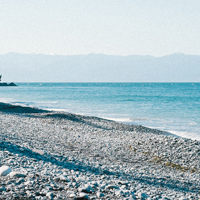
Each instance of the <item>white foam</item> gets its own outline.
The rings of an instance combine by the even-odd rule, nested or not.
[[[0,98],[0,102],[5,103],[10,103],[14,100],[11,98]]]
[[[56,108],[58,109],[50,108],[48,108],[45,110],[52,111],[65,112],[69,112],[69,110],[67,109],[60,109]]]
[[[112,120],[118,122],[128,122],[126,123],[134,122],[129,118],[116,118],[102,117],[105,119]]]
[[[200,135],[195,134],[197,133],[189,132],[179,131],[175,131],[171,130],[173,131],[168,131],[171,133],[181,137],[190,139],[195,140],[199,140],[200,142]]]

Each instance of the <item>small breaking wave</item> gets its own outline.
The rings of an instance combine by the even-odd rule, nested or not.
[[[133,121],[129,118],[117,118],[103,117],[106,119],[118,122],[124,122],[129,123]]]

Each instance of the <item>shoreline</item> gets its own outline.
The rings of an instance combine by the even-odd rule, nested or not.
[[[105,118],[117,118],[116,121],[120,121],[120,117],[123,123],[135,124],[170,132],[179,136],[189,138],[200,140],[199,131],[200,133],[199,112],[198,114],[199,106],[198,102],[199,92],[198,94],[199,85],[185,84],[177,84],[173,86],[166,83],[162,85],[158,84],[155,85],[130,83],[123,84],[121,83],[99,84],[91,83],[90,84],[80,83],[18,83],[18,87],[14,87],[7,89],[2,87],[2,102],[13,103],[45,109],[62,109],[68,112],[90,116],[95,116]],[[45,90],[45,95],[41,97],[38,95],[34,95],[36,87],[38,94],[42,94]],[[108,91],[112,91],[112,95],[116,95],[114,99],[111,99],[115,96],[110,97]],[[157,106],[155,110],[152,106],[147,106],[148,104]],[[57,92],[59,96],[53,95]],[[108,96],[109,98],[104,98],[104,95]],[[165,87],[165,91],[161,89]],[[177,98],[173,98],[174,94]],[[156,91],[159,91],[157,96]],[[163,101],[163,103],[158,103]]]
[[[115,125],[116,127],[112,127],[114,130],[117,126],[118,127],[122,127],[118,129],[121,130],[136,131],[141,132],[150,132],[156,134],[161,134],[169,136],[178,137],[182,137],[175,134],[173,134],[167,131],[160,130],[155,128],[151,128],[141,125],[137,125],[126,123],[116,121],[111,119],[98,117],[94,116],[89,116],[78,114],[70,113],[65,111],[61,111],[52,109],[42,109],[35,107],[26,106],[18,105],[12,105],[14,104],[0,102],[0,112],[5,112],[19,114],[38,113],[47,113],[47,117],[49,112],[53,114],[50,116],[54,116],[60,118],[68,118],[66,119],[74,118],[74,120],[83,121],[94,120],[111,122],[113,125],[114,126]]]
[[[170,128],[165,129],[164,127],[157,126],[153,124],[144,124],[137,122],[135,123],[133,119],[126,117],[127,118],[117,117],[112,117],[97,115],[88,114],[88,115],[84,113],[78,112],[69,111],[69,109],[54,108],[50,108],[38,107],[34,105],[30,105],[23,102],[11,103],[7,101],[2,101],[0,103],[9,104],[14,106],[18,106],[30,108],[39,109],[44,111],[44,110],[52,112],[53,112],[72,113],[76,115],[100,118],[117,122],[117,123],[121,123],[129,125],[136,125],[136,126],[140,125],[147,128],[152,129],[158,130],[170,134],[168,135],[173,135],[176,137],[180,137],[189,139],[196,140],[200,141],[200,139],[197,133],[193,132],[189,132],[187,131],[168,129]],[[137,118],[136,119],[137,121]]]
[[[18,196],[19,198],[26,197],[30,199],[71,199],[159,199],[163,198],[170,199],[200,199],[200,187],[199,183],[200,173],[200,142],[184,138],[176,137],[165,132],[137,125],[128,125],[96,117],[90,117],[68,113],[43,110],[36,108],[18,106],[4,103],[0,103],[0,146],[1,166],[5,165],[11,168],[15,172],[19,172],[24,175],[23,177],[9,176],[0,176],[1,181],[0,188],[2,187],[0,194],[0,199],[5,199],[9,197]]]
[[[60,116],[67,117],[67,115],[76,116],[80,118],[90,119],[97,119],[102,120],[109,121],[114,123],[123,125],[123,127],[127,127],[127,129],[137,129],[135,130],[143,129],[144,132],[152,131],[153,132],[176,137],[182,137],[180,136],[167,131],[161,130],[154,128],[148,127],[141,125],[137,125],[130,123],[127,122],[127,123],[120,121],[115,120],[110,118],[106,118],[93,116],[89,116],[85,115],[72,113],[65,111],[62,109],[45,109],[34,107],[23,105],[19,105],[1,102],[0,103],[0,112],[18,113],[24,113],[22,114],[31,113],[57,113],[59,117],[59,114],[61,115]],[[189,139],[191,138],[186,138]]]

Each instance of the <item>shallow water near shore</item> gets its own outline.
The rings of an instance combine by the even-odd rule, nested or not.
[[[30,106],[46,109],[55,110],[60,110],[85,115],[101,117],[125,123],[141,125],[166,131],[185,137],[200,140],[200,83],[17,83],[18,87],[0,88],[0,102]]]

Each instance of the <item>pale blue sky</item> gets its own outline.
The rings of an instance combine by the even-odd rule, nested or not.
[[[9,52],[28,53],[58,54],[67,55],[97,53],[101,53],[113,55],[146,55],[161,56],[178,52],[200,55],[200,0],[0,0],[0,54],[4,54]]]

